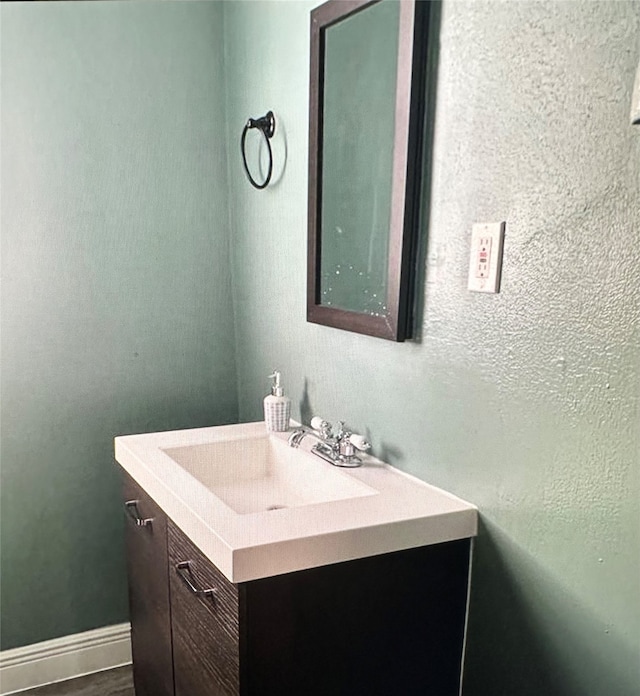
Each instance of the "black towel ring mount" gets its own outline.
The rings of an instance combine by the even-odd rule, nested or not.
[[[272,111],[268,111],[265,116],[255,119],[249,118],[243,129],[241,139],[241,153],[245,172],[251,184],[258,189],[264,189],[269,183],[271,179],[273,168],[273,156],[270,141],[275,131],[275,118]],[[269,164],[267,174],[263,183],[259,183],[255,181],[250,172],[247,162],[245,150],[245,143],[247,132],[251,129],[257,129],[261,131],[267,145],[269,160]]]

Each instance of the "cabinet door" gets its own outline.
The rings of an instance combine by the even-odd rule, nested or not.
[[[174,660],[175,696],[237,696],[239,692],[239,604],[237,587],[228,581],[222,574],[169,519],[168,525],[170,580],[172,604],[172,625]]]
[[[132,648],[134,681],[136,696],[174,696],[167,552],[167,525],[166,516],[150,497],[125,472],[123,488],[126,514],[126,537]]]

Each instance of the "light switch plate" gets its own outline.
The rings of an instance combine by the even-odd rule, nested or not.
[[[500,282],[505,225],[505,222],[496,222],[494,223],[477,223],[472,226],[470,260],[468,280],[468,289],[473,291],[489,293],[497,293],[500,289]]]

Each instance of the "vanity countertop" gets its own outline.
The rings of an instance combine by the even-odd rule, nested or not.
[[[359,468],[339,469],[308,453],[313,443],[308,437],[296,452],[305,457],[304,466],[314,467],[316,477],[339,475],[352,478],[346,484],[359,487],[360,492],[354,497],[246,513],[237,512],[166,453],[216,443],[262,438],[266,436],[264,422],[241,424],[115,437],[115,458],[230,581],[236,583],[364,557],[471,537],[477,535],[477,510],[475,506],[367,455],[362,455],[363,463]],[[285,446],[289,433],[269,433],[279,447]]]

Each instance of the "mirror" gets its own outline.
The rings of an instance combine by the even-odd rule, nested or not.
[[[309,213],[307,321],[398,341],[411,337],[422,145],[425,107],[425,79],[429,3],[412,0],[331,0],[311,12],[310,128],[309,147]]]

